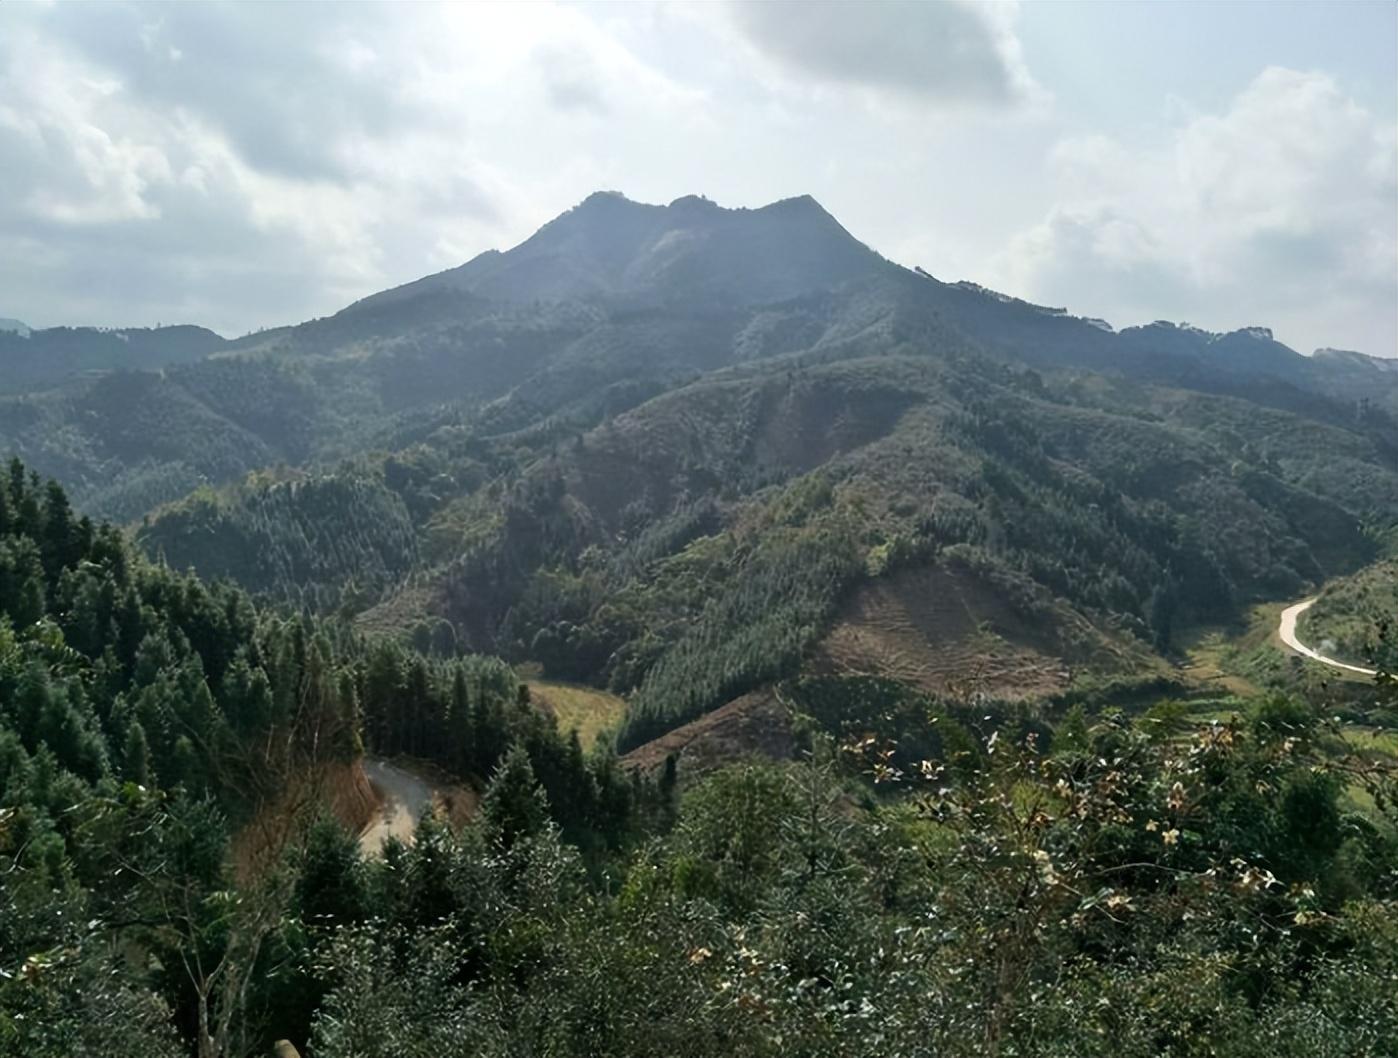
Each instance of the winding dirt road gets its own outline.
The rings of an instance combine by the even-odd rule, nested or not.
[[[364,762],[365,773],[381,801],[380,811],[365,827],[359,837],[361,852],[366,856],[378,856],[389,838],[394,837],[405,843],[411,843],[419,818],[433,806],[434,792],[430,785],[417,776],[384,760],[367,758]]]
[[[1312,597],[1294,604],[1283,610],[1280,616],[1278,634],[1283,644],[1302,655],[1332,667],[1368,676],[1377,675],[1375,670],[1346,663],[1324,655],[1302,643],[1296,636],[1297,618],[1314,604],[1316,598]]]

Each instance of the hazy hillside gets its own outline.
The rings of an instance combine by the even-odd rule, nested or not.
[[[218,351],[226,344],[224,338],[200,326],[109,329],[60,327],[32,330],[15,320],[0,320],[0,392],[13,392],[50,385],[76,373],[88,371],[143,370],[196,360]]]

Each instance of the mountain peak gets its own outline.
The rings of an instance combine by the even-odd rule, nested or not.
[[[808,213],[826,216],[831,216],[811,194],[803,194],[778,200],[762,208],[762,211],[796,213]]]
[[[457,291],[500,302],[592,301],[654,303],[688,298],[720,297],[746,304],[781,300],[831,288],[888,267],[879,256],[853,237],[810,194],[787,198],[756,209],[724,207],[699,194],[684,195],[665,205],[637,202],[616,191],[602,189],[544,225],[521,244],[502,253],[479,256],[461,267],[365,299],[350,308],[361,309],[430,292]]]
[[[618,205],[642,205],[631,200],[622,192],[615,190],[598,190],[588,195],[575,209],[603,207]]]
[[[689,212],[699,214],[723,211],[722,207],[704,195],[690,194],[674,199],[667,208],[672,211]]]

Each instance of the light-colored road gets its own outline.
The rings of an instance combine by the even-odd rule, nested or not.
[[[1300,654],[1329,666],[1363,675],[1372,676],[1376,675],[1375,670],[1346,663],[1324,655],[1300,642],[1296,634],[1296,626],[1299,616],[1312,606],[1317,598],[1313,597],[1296,603],[1282,611],[1278,631],[1279,637],[1285,645]]]
[[[363,769],[381,801],[380,810],[360,834],[359,840],[362,853],[367,856],[378,856],[389,837],[395,837],[406,843],[411,843],[418,820],[433,806],[434,792],[431,786],[421,778],[384,760],[366,757]]]

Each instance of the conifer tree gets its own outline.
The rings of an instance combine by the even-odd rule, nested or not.
[[[133,721],[128,729],[123,752],[123,772],[126,779],[142,786],[151,786],[150,763],[150,751],[145,731],[139,721]]]
[[[491,779],[482,804],[484,822],[488,838],[498,846],[509,849],[519,841],[538,835],[547,825],[549,810],[547,798],[536,777],[528,755],[523,746],[516,743],[506,753]]]

